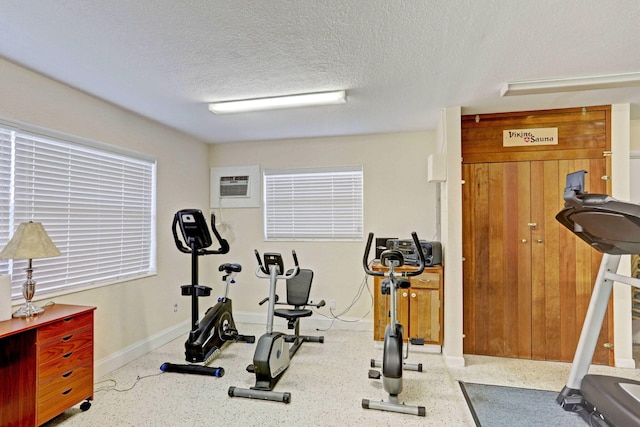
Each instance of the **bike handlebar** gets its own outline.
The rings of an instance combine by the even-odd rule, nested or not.
[[[257,259],[258,263],[258,267],[256,270],[256,275],[259,277],[270,277],[270,272],[263,263],[259,253],[257,249],[254,249],[254,253]],[[283,271],[276,277],[282,279],[290,279],[297,275],[299,271],[299,265],[297,255],[295,251],[296,250],[292,250],[292,255],[294,262],[295,266],[292,270],[292,274],[287,274]],[[260,272],[264,274],[261,275],[257,274]],[[284,271],[284,267],[282,264],[282,268]]]

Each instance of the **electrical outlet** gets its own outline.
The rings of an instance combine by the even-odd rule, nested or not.
[[[334,300],[329,300],[329,303],[330,309],[335,310],[336,308],[336,301]]]
[[[175,313],[178,312],[178,304],[176,304],[178,303],[174,304],[173,308],[173,312]]]

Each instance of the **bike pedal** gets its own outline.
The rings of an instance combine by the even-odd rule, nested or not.
[[[250,373],[255,373],[255,366],[252,364],[251,364],[246,367],[246,371]]]
[[[381,374],[379,371],[375,370],[369,370],[368,373],[368,377],[371,379],[379,379],[381,378]]]

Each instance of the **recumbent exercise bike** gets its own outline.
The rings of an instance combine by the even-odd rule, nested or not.
[[[241,264],[227,263],[220,265],[218,270],[225,273],[223,280],[225,284],[224,296],[218,299],[217,304],[207,310],[203,318],[199,321],[199,307],[198,298],[211,296],[211,288],[198,284],[198,257],[213,254],[225,254],[229,252],[229,243],[221,237],[215,226],[215,216],[211,214],[211,228],[219,246],[218,250],[207,250],[213,243],[203,214],[199,209],[186,209],[177,212],[174,217],[172,228],[175,244],[181,252],[191,254],[191,284],[181,286],[181,292],[183,296],[191,296],[192,320],[192,327],[185,345],[186,362],[208,364],[219,354],[225,344],[229,342],[240,342],[255,343],[255,336],[238,334],[232,313],[232,300],[228,298],[229,284],[234,283],[234,278],[241,270]],[[224,369],[220,367],[164,363],[160,369],[166,372],[175,372],[208,375],[219,377],[224,375]],[[182,240],[178,237],[177,227],[181,230]]]
[[[380,263],[384,266],[388,267],[388,271],[374,271],[370,269],[368,259],[374,234],[369,232],[368,239],[363,260],[364,271],[371,276],[389,277],[383,281],[381,292],[390,296],[390,320],[386,327],[383,345],[383,359],[381,363],[371,362],[372,367],[381,366],[383,386],[389,397],[389,401],[372,401],[368,399],[362,399],[362,408],[424,416],[427,414],[424,406],[412,406],[399,403],[398,397],[403,388],[403,368],[409,370],[422,371],[422,365],[407,365],[403,361],[404,327],[397,319],[397,290],[410,287],[410,282],[407,277],[420,275],[425,269],[425,258],[417,234],[412,231],[412,238],[419,255],[419,264],[416,270],[396,273],[395,268],[404,266],[404,256],[399,250],[384,250],[380,256]],[[370,371],[369,378],[379,378],[379,373]]]
[[[282,255],[278,253],[264,253],[264,265],[257,250],[255,254],[259,264],[256,270],[256,277],[270,279],[269,296],[261,301],[260,305],[268,302],[267,322],[266,333],[260,337],[256,346],[253,363],[247,367],[247,371],[255,374],[255,385],[249,389],[245,388],[230,387],[227,394],[231,397],[241,397],[290,403],[291,393],[287,392],[275,392],[273,389],[286,371],[289,366],[291,360],[303,342],[313,342],[324,343],[324,336],[300,336],[299,331],[299,318],[312,316],[312,312],[307,306],[320,308],[325,305],[324,299],[315,305],[308,301],[313,275],[312,270],[299,268],[298,260],[295,251],[291,251],[296,266],[285,273]],[[294,334],[290,335],[273,331],[274,315],[288,320],[288,329],[294,329]],[[287,303],[280,303],[276,294],[276,287],[278,279],[285,279],[287,283]],[[275,309],[276,304],[286,304],[294,307],[291,309]]]

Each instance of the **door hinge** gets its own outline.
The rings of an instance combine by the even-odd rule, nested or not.
[[[612,151],[603,151],[603,157],[610,157],[612,155]]]

